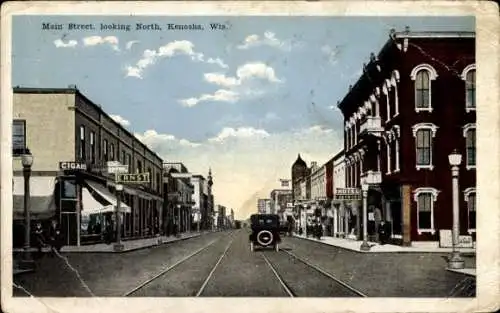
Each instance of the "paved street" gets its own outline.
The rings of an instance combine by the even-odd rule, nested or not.
[[[14,281],[36,296],[121,296],[141,297],[190,296],[213,297],[223,296],[240,297],[363,297],[445,297],[450,295],[455,287],[471,277],[445,271],[445,254],[435,253],[383,253],[363,254],[298,238],[284,237],[280,252],[265,250],[249,251],[248,229],[223,232],[213,233],[156,247],[118,254],[108,253],[68,253],[64,255],[79,274],[92,293],[87,290],[77,276],[61,258],[45,256],[40,262],[37,272],[15,276]],[[14,296],[26,296],[24,292],[14,287]],[[466,262],[474,262],[474,257],[466,257]]]

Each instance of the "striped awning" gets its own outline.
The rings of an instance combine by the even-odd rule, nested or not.
[[[104,210],[107,212],[112,212],[117,205],[117,199],[106,187],[95,182],[89,181],[84,181],[89,188],[88,192],[89,191],[95,192],[106,201],[109,202],[107,206],[104,205],[102,210]],[[131,209],[128,205],[123,202],[120,202],[120,211],[122,212],[131,213]],[[91,205],[95,207],[95,204]],[[85,189],[87,188],[82,188]],[[103,213],[105,212],[100,212]]]

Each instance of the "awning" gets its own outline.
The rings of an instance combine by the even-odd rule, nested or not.
[[[82,188],[82,214],[85,215],[104,213],[104,209],[111,205],[104,205],[95,199],[87,188]]]
[[[54,216],[56,209],[54,194],[55,189],[56,177],[32,176],[30,179],[30,201],[29,205],[30,217],[32,219],[46,219]],[[20,176],[13,176],[13,220],[24,219],[24,177]]]
[[[97,193],[105,200],[109,203],[109,207],[103,205],[108,211],[106,212],[112,212],[116,206],[117,204],[117,200],[115,196],[111,194],[107,188],[102,185],[98,184],[98,183],[86,180],[85,182],[89,187],[92,190]],[[122,212],[131,213],[131,208],[123,202],[120,202],[120,211]]]
[[[138,196],[146,200],[158,200],[162,201],[164,199],[155,195],[152,195],[146,192],[139,189],[130,188],[125,185],[123,185],[123,191],[131,195]],[[117,183],[108,180],[107,185],[110,186],[115,187]]]

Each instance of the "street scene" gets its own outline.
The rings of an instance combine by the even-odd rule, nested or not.
[[[251,17],[20,15],[12,17],[12,227],[12,297],[263,297],[352,298],[387,297],[432,298],[476,298],[476,38],[474,17],[278,17],[271,19]]]

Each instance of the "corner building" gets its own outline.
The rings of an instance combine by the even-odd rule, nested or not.
[[[405,245],[420,241],[440,241],[440,230],[452,230],[452,191],[451,168],[447,157],[455,148],[462,156],[459,174],[459,188],[460,234],[475,237],[476,220],[476,128],[475,71],[475,32],[411,32],[408,27],[404,32],[391,31],[389,38],[378,55],[371,54],[369,63],[363,65],[363,74],[338,105],[344,116],[345,129],[344,136],[346,187],[360,187],[363,179],[370,185],[368,196],[368,227],[370,235],[374,235],[374,224],[383,219],[390,222],[393,242]]]
[[[101,242],[104,229],[109,226],[114,227],[114,209],[117,204],[114,175],[107,174],[107,167],[110,163],[128,165],[129,173],[150,173],[150,183],[140,184],[125,184],[121,195],[123,216],[121,220],[123,239],[151,237],[161,228],[163,197],[162,159],[148,148],[126,129],[114,120],[97,104],[93,102],[74,86],[66,88],[28,88],[14,87],[13,92],[13,140],[14,246],[22,243],[23,197],[24,193],[21,156],[28,147],[34,159],[30,181],[31,197],[30,207],[31,219],[45,223],[54,218],[60,222],[66,245],[74,245]],[[59,162],[74,162],[85,165],[78,170],[61,169]]]

